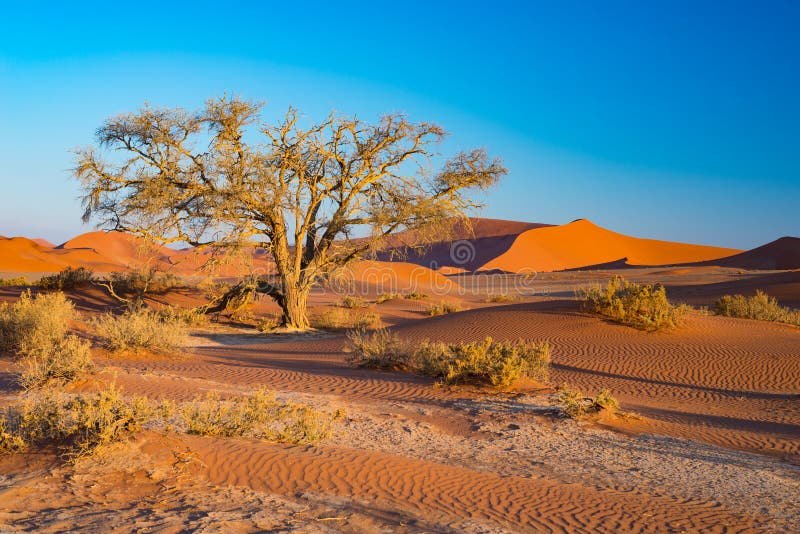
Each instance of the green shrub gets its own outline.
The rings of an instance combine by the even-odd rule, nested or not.
[[[313,327],[326,330],[345,330],[361,328],[373,328],[381,325],[381,321],[380,317],[377,313],[365,311],[357,312],[350,311],[342,308],[332,308],[313,315],[310,319]]]
[[[69,323],[75,316],[74,305],[61,292],[46,294],[31,295],[30,291],[25,291],[14,304],[4,303],[0,304],[0,350],[22,354],[42,350],[46,350],[56,342],[63,339],[69,327]]]
[[[800,326],[800,310],[793,310],[787,307],[780,306],[775,298],[771,297],[759,290],[755,296],[749,297],[741,295],[726,295],[717,300],[714,307],[715,313],[725,316],[786,323]]]
[[[74,380],[84,373],[90,372],[93,368],[90,352],[90,343],[79,339],[75,336],[68,336],[53,342],[47,346],[26,353],[19,359],[18,363],[21,368],[18,380],[22,388],[29,389],[55,383],[65,383]]]
[[[427,312],[429,316],[438,316],[447,314],[457,312],[463,311],[463,307],[456,303],[443,301],[439,303],[431,305],[428,309]]]
[[[315,410],[309,406],[280,401],[270,392],[262,388],[253,395],[222,400],[216,392],[196,398],[180,411],[188,433],[209,436],[234,437],[250,437],[272,441],[299,444],[312,443],[326,438],[330,436],[334,416]]]
[[[410,300],[423,300],[429,298],[429,295],[422,293],[415,292],[411,292],[406,294],[405,294],[404,298]]]
[[[356,329],[347,333],[348,343],[346,349],[349,354],[348,361],[357,366],[367,368],[390,369],[396,370],[409,368],[409,351],[407,346],[401,342],[398,336],[384,327],[370,332],[365,329]]]
[[[143,349],[168,351],[176,349],[186,340],[186,328],[179,320],[163,318],[158,312],[145,308],[141,308],[137,310],[129,310],[120,315],[105,314],[91,321],[98,334],[104,338],[106,346],[113,351],[119,351]]]
[[[19,277],[4,279],[0,278],[0,287],[21,286],[30,286],[31,284],[24,275]]]
[[[481,385],[488,385],[498,388],[508,388],[520,379],[526,378],[542,382],[547,382],[550,359],[550,348],[548,342],[538,343],[524,340],[496,342],[489,336],[483,342],[454,344],[434,343],[424,343],[414,354],[414,365],[420,372],[439,379],[447,384],[471,383]]]
[[[645,330],[656,330],[666,327],[673,327],[678,325],[685,311],[684,307],[676,307],[670,304],[667,299],[664,286],[660,284],[648,285],[638,284],[629,282],[621,277],[616,276],[603,288],[598,286],[579,290],[578,295],[582,300],[586,310],[604,316],[621,323]]]
[[[16,452],[35,446],[54,444],[60,448],[69,456],[73,458],[91,453],[96,447],[122,440],[141,427],[142,423],[152,414],[147,399],[139,397],[127,400],[122,397],[118,389],[112,386],[93,395],[67,396],[50,390],[27,397],[19,404],[5,408],[0,415],[0,452]]]
[[[349,295],[347,295],[341,300],[340,305],[341,307],[351,309],[359,308],[363,308],[367,307],[367,304],[362,298]]]
[[[399,293],[394,293],[390,292],[388,293],[383,293],[376,298],[376,304],[382,304],[385,302],[397,299],[403,298],[403,295]]]
[[[579,419],[587,415],[598,413],[605,409],[617,410],[619,407],[618,401],[613,397],[608,389],[602,389],[595,398],[587,397],[582,393],[565,385],[559,391],[559,399],[563,412],[568,416],[574,419]]]
[[[58,273],[43,277],[38,281],[38,285],[43,289],[50,290],[69,290],[89,285],[93,282],[94,275],[93,271],[84,267],[73,268],[68,267]]]

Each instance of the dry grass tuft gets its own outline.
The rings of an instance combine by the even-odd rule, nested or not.
[[[462,306],[456,303],[443,301],[439,303],[431,305],[427,310],[428,315],[432,317],[437,316],[463,311],[464,309]]]
[[[584,394],[577,390],[565,385],[560,388],[559,393],[559,399],[563,412],[568,416],[574,419],[579,419],[585,416],[598,413],[605,409],[618,410],[619,406],[618,401],[613,397],[608,389],[602,389],[594,398],[585,396]]]
[[[667,299],[664,286],[660,284],[648,285],[632,283],[616,275],[604,288],[599,286],[578,290],[578,295],[583,301],[586,310],[604,316],[621,323],[645,330],[652,331],[667,327],[674,327],[678,325],[685,311],[685,307],[671,305]]]
[[[0,277],[0,287],[23,286],[30,286],[31,284],[25,276],[19,276],[21,277],[8,278],[4,279]]]
[[[388,301],[402,299],[404,295],[397,293],[387,292],[389,293],[383,293],[376,298],[376,304],[382,304]]]
[[[397,370],[409,370],[409,348],[401,342],[398,336],[385,328],[380,328],[370,332],[365,329],[356,329],[347,333],[348,343],[346,350],[350,353],[348,358],[349,362],[360,367]]]
[[[780,306],[775,298],[770,296],[759,290],[755,296],[749,297],[741,295],[726,295],[717,300],[714,307],[715,314],[724,316],[785,323],[800,326],[800,310],[793,310],[787,307]]]
[[[550,358],[550,348],[547,342],[539,343],[520,339],[516,341],[495,342],[491,337],[487,337],[483,342],[454,344],[434,343],[423,343],[414,353],[414,366],[424,374],[437,378],[447,384],[459,384],[464,383],[491,386],[500,389],[508,388],[521,379],[529,379],[545,383],[548,378]]]
[[[75,316],[74,305],[61,292],[46,294],[31,295],[30,291],[26,291],[20,296],[19,300],[12,304],[6,303],[0,304],[0,350],[18,353],[25,353],[49,346],[56,341],[64,338],[68,329],[69,323]]]
[[[422,293],[415,292],[411,292],[406,294],[405,294],[404,298],[410,300],[423,300],[429,298],[429,295]]]
[[[134,431],[138,430],[151,414],[151,410],[146,399],[141,397],[124,400],[116,386],[112,385],[106,389],[92,395],[69,396],[49,390],[25,398],[21,403],[5,408],[0,415],[0,452],[19,452],[33,446],[56,445],[69,457],[74,458],[87,455],[99,446],[123,440]]]
[[[337,307],[329,309],[314,315],[309,319],[314,328],[337,331],[364,328],[362,329],[379,327],[382,323],[379,314],[367,311],[354,312],[347,309]]]
[[[485,302],[490,303],[507,303],[516,302],[520,300],[518,296],[507,294],[491,294],[486,296]]]
[[[91,359],[90,342],[81,340],[75,336],[70,335],[49,344],[34,351],[23,353],[18,362],[21,369],[18,378],[19,383],[25,390],[54,384],[61,384],[73,381],[83,374],[91,372],[94,367]]]
[[[349,309],[366,308],[367,304],[365,300],[359,297],[348,295],[342,298],[339,304],[341,307]]]
[[[94,319],[92,323],[98,334],[104,338],[106,346],[113,351],[137,350],[142,349],[170,351],[179,347],[186,340],[186,330],[184,325],[180,320],[166,318],[157,312],[146,308],[134,309],[119,315],[106,314]]]
[[[181,415],[187,427],[187,433],[209,436],[234,437],[249,437],[284,443],[303,444],[317,442],[330,436],[335,415],[323,413],[306,405],[285,402],[277,400],[274,394],[265,389],[261,389],[251,396],[236,397],[223,401],[216,392],[195,399],[181,410]]]

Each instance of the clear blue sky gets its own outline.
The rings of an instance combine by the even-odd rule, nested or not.
[[[749,248],[784,235],[800,235],[800,2],[494,2],[277,2],[191,2],[180,6],[171,2],[17,3],[3,5],[0,32],[0,235],[42,236],[58,243],[89,228],[80,224],[79,190],[70,178],[71,148],[92,143],[93,133],[105,117],[138,108],[145,100],[157,105],[194,107],[226,91],[267,102],[266,116],[277,116],[291,103],[313,118],[334,109],[368,118],[389,111],[407,111],[413,119],[437,121],[451,133],[446,150],[482,146],[504,159],[511,173],[488,197],[484,216],[555,223],[585,217],[613,230],[639,236]]]

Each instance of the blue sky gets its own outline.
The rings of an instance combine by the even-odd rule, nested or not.
[[[77,184],[70,179],[71,148],[92,143],[93,132],[107,116],[138,108],[145,101],[158,105],[194,107],[225,91],[266,102],[265,117],[277,117],[290,104],[317,119],[332,109],[370,119],[388,111],[406,111],[413,119],[437,121],[450,132],[445,150],[482,146],[504,159],[511,174],[488,195],[483,216],[555,223],[586,217],[607,228],[637,236],[749,248],[784,235],[800,235],[800,37],[800,2],[493,2],[370,2],[80,3],[21,2],[3,7],[0,38],[0,235],[42,236],[58,243],[91,227],[81,225]]]

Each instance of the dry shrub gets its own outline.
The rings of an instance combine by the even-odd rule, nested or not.
[[[594,398],[585,396],[584,394],[577,390],[565,385],[559,391],[559,399],[563,412],[568,416],[574,419],[578,419],[587,415],[598,413],[605,409],[610,409],[617,410],[619,407],[618,401],[613,397],[608,389],[602,389]]]
[[[724,316],[785,323],[800,326],[800,310],[793,310],[787,307],[780,306],[775,298],[770,296],[759,290],[755,296],[749,297],[741,295],[725,295],[715,302],[714,310],[716,314]]]
[[[357,366],[367,368],[389,369],[396,370],[409,368],[409,348],[401,341],[397,335],[386,328],[380,328],[370,332],[365,329],[356,329],[347,333],[348,343],[346,349],[349,353],[348,361]]]
[[[111,284],[115,293],[122,295],[137,295],[165,293],[171,289],[185,286],[184,282],[177,276],[171,273],[167,273],[156,271],[152,269],[139,269],[135,270],[122,272],[114,272],[110,274],[107,283]]]
[[[31,295],[30,291],[25,291],[14,304],[4,303],[0,304],[0,350],[22,354],[48,347],[59,340],[63,339],[68,329],[69,323],[75,316],[74,305],[61,292],[46,294]]]
[[[184,308],[184,307],[168,305],[161,308],[156,311],[157,314],[162,321],[166,323],[179,323],[189,327],[199,327],[208,325],[210,321],[208,315],[197,309],[193,308]]]
[[[578,291],[578,296],[583,300],[584,308],[589,311],[609,318],[618,322],[638,328],[652,331],[667,327],[673,327],[678,325],[685,311],[685,307],[681,306],[676,307],[669,303],[664,286],[660,284],[638,284],[629,282],[620,276],[616,276],[608,282],[605,288],[598,286],[583,289]]]
[[[363,308],[367,307],[367,303],[362,298],[350,295],[346,295],[340,302],[341,307],[350,309]]]
[[[520,339],[515,341],[496,342],[489,336],[483,342],[453,344],[435,343],[424,343],[418,348],[413,356],[414,366],[424,374],[437,378],[447,384],[467,383],[502,388],[509,387],[519,380],[525,378],[543,382],[547,382],[550,359],[550,348],[547,342],[539,343]]]
[[[257,329],[261,332],[267,333],[279,327],[281,323],[281,318],[277,316],[272,315],[270,316],[266,316],[259,319],[256,324]]]
[[[507,294],[491,294],[486,296],[485,302],[490,303],[506,303],[515,302],[519,300],[519,298],[513,295]]]
[[[0,278],[0,287],[21,286],[30,286],[31,284],[25,276],[19,276],[21,277],[10,278],[4,279]]]
[[[326,330],[345,330],[363,328],[374,328],[382,325],[380,317],[377,313],[367,311],[355,312],[342,308],[332,308],[311,316],[311,323],[313,327]]]
[[[410,300],[423,300],[429,298],[429,295],[422,293],[414,292],[410,292],[405,295],[404,298]]]
[[[18,379],[19,384],[26,389],[35,388],[54,383],[58,384],[70,382],[83,374],[93,370],[89,342],[81,340],[75,336],[70,335],[38,349],[24,353],[18,362],[21,369]]]
[[[16,452],[35,446],[54,444],[63,450],[67,456],[74,458],[88,454],[99,446],[123,440],[134,431],[138,430],[152,413],[146,398],[124,399],[113,384],[106,389],[91,395],[68,396],[51,390],[27,397],[18,404],[7,408],[0,413],[0,452]]]
[[[360,367],[397,370],[407,370],[433,377],[446,384],[470,384],[490,386],[500,389],[508,388],[521,379],[529,379],[544,383],[548,379],[550,359],[550,348],[547,342],[540,343],[524,340],[496,342],[488,336],[483,342],[452,344],[424,342],[415,349],[387,329],[382,328],[371,332],[356,330],[347,333],[349,342],[346,348],[349,362]]]
[[[389,293],[383,293],[376,298],[376,304],[382,304],[385,302],[398,299],[402,299],[404,295],[398,293],[387,292]]]
[[[82,267],[74,268],[68,267],[56,274],[42,277],[38,282],[39,287],[48,290],[69,290],[90,285],[94,278],[93,270]]]
[[[285,402],[277,400],[274,394],[265,389],[261,389],[251,396],[236,397],[223,401],[216,392],[195,399],[184,407],[181,414],[186,425],[188,433],[209,436],[234,437],[249,437],[278,442],[299,444],[312,443],[329,437],[335,416],[314,409],[306,405]]]
[[[186,330],[184,324],[175,319],[166,319],[157,312],[146,308],[142,308],[127,311],[120,315],[106,314],[94,319],[92,323],[98,334],[104,338],[106,346],[113,351],[119,351],[144,349],[169,351],[178,348],[186,339]]]
[[[429,316],[437,316],[463,311],[463,307],[456,303],[443,301],[439,303],[431,305],[428,309],[427,312]]]

